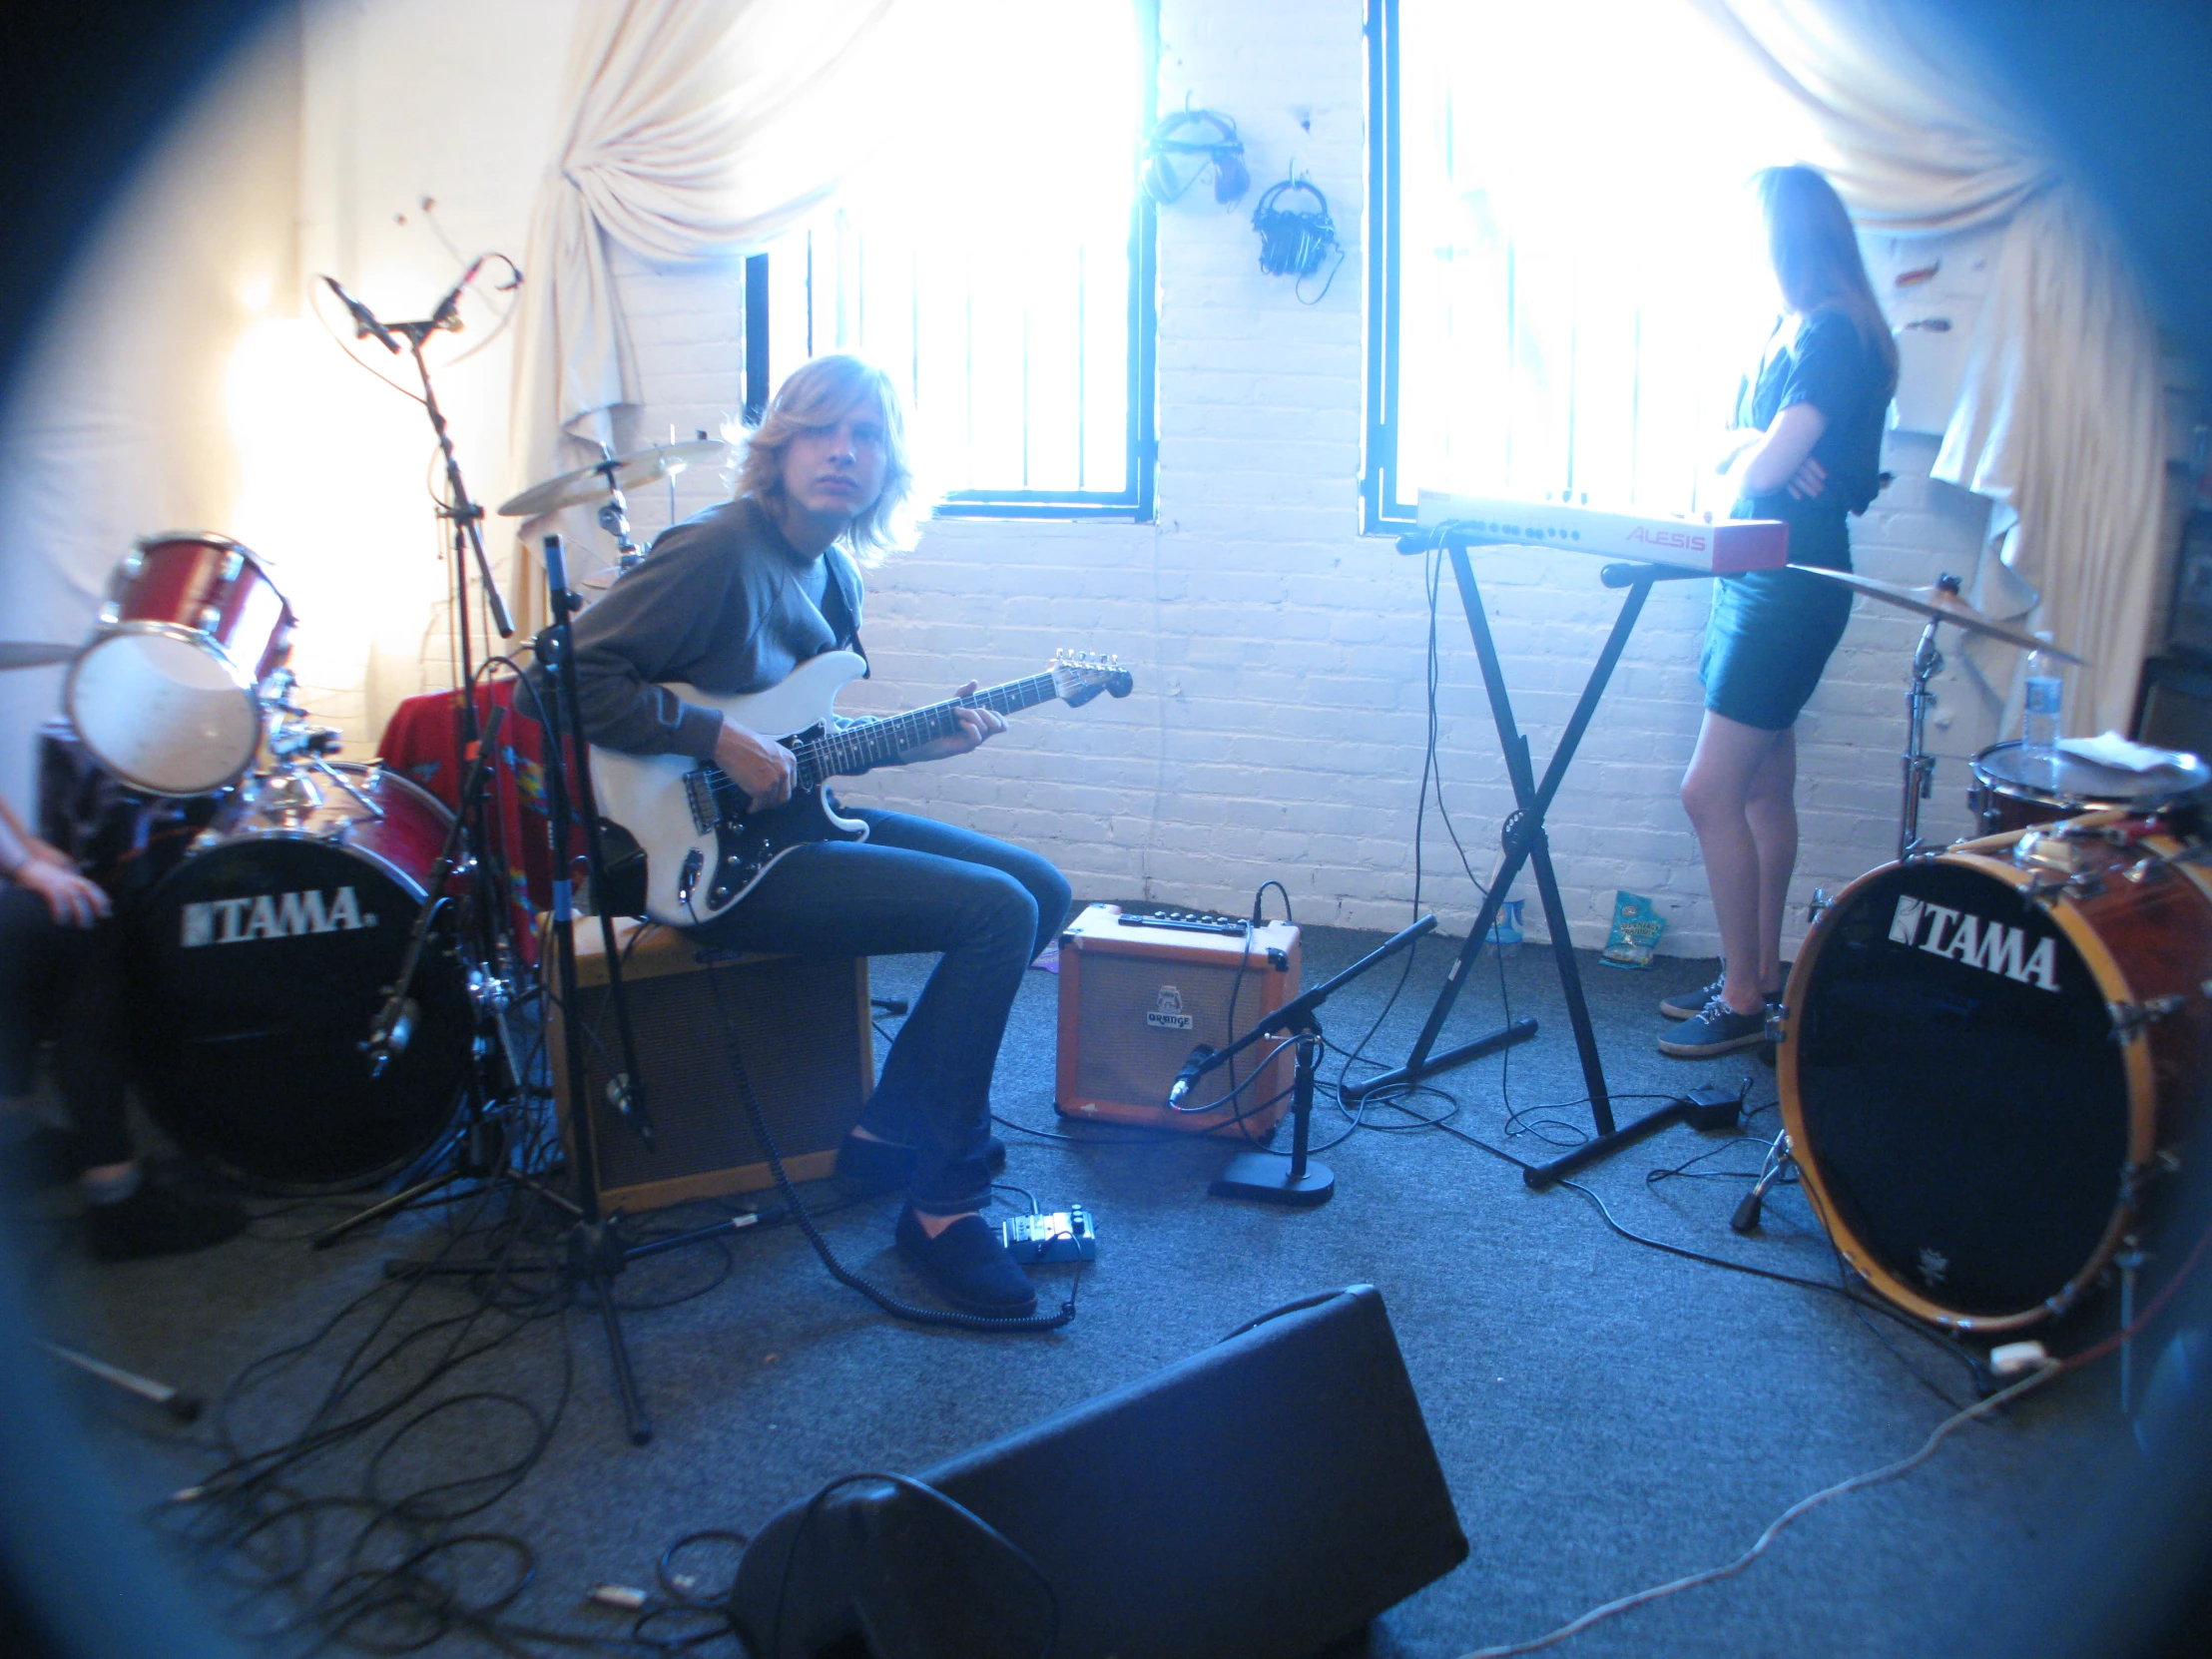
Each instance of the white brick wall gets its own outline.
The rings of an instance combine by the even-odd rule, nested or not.
[[[867,628],[876,677],[848,697],[849,710],[885,710],[930,698],[970,674],[989,681],[1031,671],[1059,644],[1116,652],[1137,671],[1138,690],[1127,702],[1033,713],[978,758],[872,776],[848,791],[855,800],[938,815],[1048,851],[1082,891],[1238,908],[1265,877],[1284,880],[1303,919],[1371,927],[1401,923],[1412,894],[1414,808],[1423,745],[1425,612],[1419,562],[1357,532],[1364,361],[1364,48],[1361,0],[1297,0],[1295,7],[1166,0],[1160,97],[1228,110],[1244,132],[1257,190],[1298,164],[1326,192],[1350,258],[1323,303],[1308,307],[1258,269],[1248,201],[1224,212],[1199,191],[1160,217],[1159,520],[1155,525],[944,522],[871,578]],[[1718,949],[1694,841],[1674,794],[1698,721],[1697,649],[1708,599],[1700,584],[1656,589],[1551,816],[1553,850],[1577,943],[1601,941],[1617,887],[1654,895],[1672,921],[1667,946],[1689,954]],[[1904,678],[1917,630],[1899,617],[1861,615],[1802,724],[1804,846],[1798,888],[1835,887],[1883,860],[1895,838]],[[1503,550],[1476,556],[1493,627],[1540,772],[1619,603],[1584,557]],[[739,400],[733,273],[656,273],[631,263],[623,275],[654,399],[644,429],[705,426]],[[1445,799],[1479,876],[1488,877],[1510,793],[1449,573],[1442,586],[1439,759]],[[1900,436],[1888,460],[1901,478],[1857,529],[1863,570],[1915,582],[1966,563],[1980,539],[1980,504],[1926,477],[1934,444]],[[1463,933],[1479,900],[1430,811],[1422,901]],[[1961,756],[1991,739],[1982,698],[1946,675],[1940,749]],[[1964,830],[1964,767],[1946,762],[1928,816],[1938,833]]]
[[[1284,880],[1303,919],[1380,927],[1403,921],[1412,892],[1415,788],[1422,768],[1425,617],[1420,563],[1357,532],[1364,361],[1365,49],[1362,0],[1165,0],[1160,99],[1226,109],[1245,135],[1256,192],[1298,165],[1326,192],[1349,257],[1323,303],[1297,304],[1289,283],[1259,272],[1247,201],[1222,211],[1202,189],[1160,217],[1159,517],[1154,525],[944,521],[871,578],[866,631],[876,678],[848,696],[848,710],[884,710],[933,698],[971,674],[988,682],[1035,670],[1057,645],[1113,651],[1135,670],[1139,690],[1126,702],[1034,711],[980,757],[870,776],[848,792],[857,800],[936,814],[1046,850],[1084,892],[1238,908],[1265,877]],[[1553,849],[1578,943],[1601,940],[1616,887],[1654,895],[1672,920],[1668,948],[1708,954],[1717,948],[1694,843],[1674,793],[1699,718],[1695,660],[1708,599],[1697,583],[1657,589],[1551,816]],[[1904,677],[1917,630],[1901,617],[1861,615],[1800,728],[1806,836],[1798,889],[1838,885],[1883,860],[1894,839]],[[617,271],[651,400],[628,437],[715,429],[742,399],[738,265],[659,270],[618,254]],[[1492,622],[1539,773],[1619,603],[1584,557],[1504,550],[1476,557]],[[1442,587],[1439,759],[1445,799],[1478,874],[1487,876],[1510,795],[1449,576]],[[1934,444],[1899,437],[1888,460],[1901,479],[1858,529],[1862,568],[1912,582],[1963,564],[1980,536],[1979,504],[1926,478]],[[1422,901],[1463,932],[1478,902],[1432,810],[1427,819]],[[486,159],[420,134],[423,188],[454,199],[461,178],[530,179],[535,158]],[[1945,676],[1939,748],[1957,757],[1990,741],[1990,714],[1964,681]],[[1963,766],[1947,762],[1929,816],[1938,833],[1963,830]],[[671,502],[656,488],[631,501],[641,541],[670,520]],[[682,516],[717,498],[716,478],[687,473],[672,508]],[[365,188],[353,208],[367,237],[394,205]],[[500,97],[551,97],[517,78]]]

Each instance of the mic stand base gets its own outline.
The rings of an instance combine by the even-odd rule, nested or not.
[[[1237,1154],[1208,1188],[1212,1196],[1252,1199],[1297,1208],[1312,1208],[1328,1202],[1334,1195],[1335,1177],[1327,1167],[1310,1161],[1302,1175],[1296,1175],[1282,1156],[1265,1153],[1248,1152]]]

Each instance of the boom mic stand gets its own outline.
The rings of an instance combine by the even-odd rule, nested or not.
[[[568,585],[560,537],[546,536],[544,548],[552,621],[538,638],[537,649],[545,668],[546,794],[556,858],[551,937],[560,1004],[577,1196],[568,1206],[573,1215],[555,1271],[589,1292],[600,1313],[628,1436],[642,1446],[652,1438],[613,1294],[613,1280],[632,1261],[728,1236],[737,1224],[724,1221],[641,1243],[629,1239],[621,1212],[603,1213],[597,1186],[597,1131],[587,1093],[587,1035],[577,999],[573,888],[566,855],[572,828],[580,813],[586,839],[586,866],[594,895],[604,896],[604,846],[591,782],[588,745],[579,728],[571,626],[579,601]],[[649,1146],[654,1139],[641,1090],[612,914],[599,903],[609,997],[620,1030],[628,1080],[610,1091],[616,1110]],[[385,1271],[399,1277],[469,1277],[518,1271],[511,1263],[449,1262],[389,1264]]]
[[[1236,1155],[1208,1190],[1212,1196],[1241,1197],[1303,1208],[1320,1206],[1334,1195],[1334,1173],[1309,1158],[1312,1108],[1324,1037],[1314,1011],[1338,989],[1437,926],[1433,914],[1423,917],[1351,966],[1261,1018],[1250,1030],[1222,1049],[1199,1056],[1180,1075],[1169,1097],[1170,1106],[1177,1105],[1190,1084],[1268,1036],[1279,1034],[1296,1043],[1293,1150],[1286,1165],[1279,1154],[1251,1150]]]

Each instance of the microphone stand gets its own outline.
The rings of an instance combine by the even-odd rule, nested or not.
[[[1322,1029],[1314,1011],[1338,989],[1437,926],[1434,914],[1423,917],[1345,970],[1266,1015],[1227,1047],[1198,1057],[1179,1079],[1179,1088],[1213,1070],[1269,1035],[1284,1035],[1296,1041],[1297,1066],[1294,1078],[1294,1139],[1288,1164],[1279,1161],[1284,1155],[1262,1151],[1240,1152],[1208,1188],[1212,1196],[1247,1198],[1301,1208],[1319,1207],[1334,1195],[1334,1173],[1309,1158],[1315,1084],[1323,1046]]]

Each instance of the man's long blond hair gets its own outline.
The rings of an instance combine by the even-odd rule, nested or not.
[[[905,507],[914,485],[901,402],[894,383],[882,369],[850,353],[830,353],[812,358],[787,377],[771,401],[759,426],[749,434],[729,434],[744,444],[734,489],[737,496],[752,496],[766,505],[782,499],[784,462],[791,443],[801,432],[831,424],[870,395],[880,407],[885,433],[886,469],[882,491],[839,538],[858,561],[871,564],[903,541]]]

